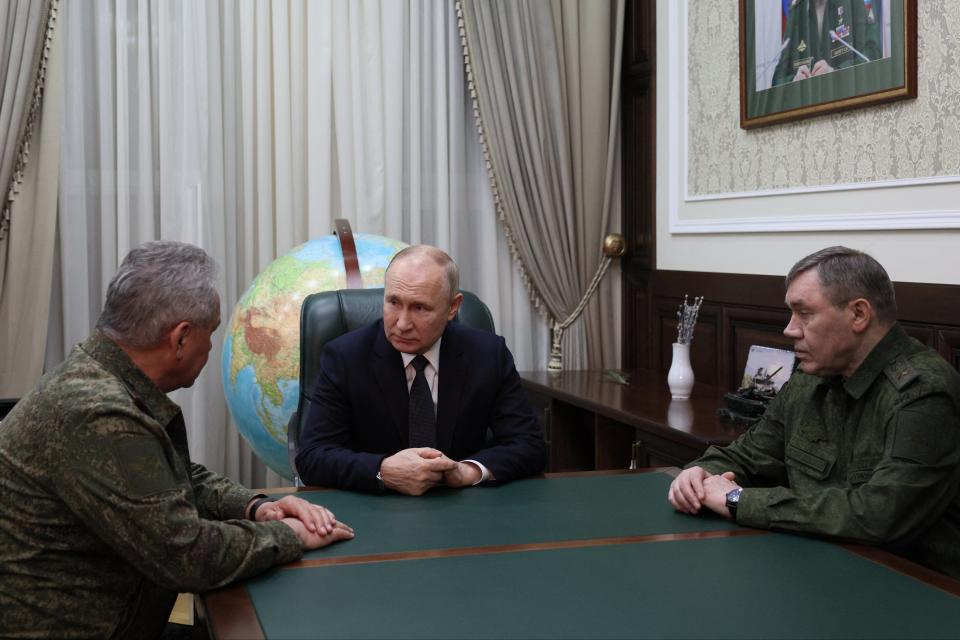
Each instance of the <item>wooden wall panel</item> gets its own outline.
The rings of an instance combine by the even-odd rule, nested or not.
[[[792,349],[792,342],[782,334],[790,316],[783,300],[784,286],[783,277],[670,271],[648,271],[637,279],[644,281],[645,303],[641,294],[633,308],[640,311],[647,308],[647,316],[628,319],[633,326],[652,328],[646,338],[646,350],[624,355],[624,361],[632,360],[637,367],[668,371],[672,357],[672,344],[676,339],[677,311],[684,294],[706,296],[699,318],[691,351],[691,359],[697,380],[731,389],[736,388],[741,380],[750,346],[755,345]],[[960,306],[952,302],[960,299],[960,285],[918,285],[910,283],[895,283],[902,324],[909,334],[938,351],[950,363],[960,370]],[[635,344],[644,343],[642,335]],[[923,313],[932,315],[923,320]]]
[[[943,338],[943,347],[937,346],[943,356],[956,368],[960,371],[960,330],[953,330],[949,331],[945,331],[941,334]]]
[[[692,366],[697,380],[712,385],[717,385],[717,363],[713,346],[717,341],[718,325],[716,316],[702,309],[696,326],[690,354]],[[677,339],[678,320],[676,315],[680,304],[674,304],[657,300],[658,316],[658,349],[660,356],[658,369],[668,371],[672,360],[672,345]],[[710,345],[710,348],[701,348],[701,345]]]
[[[728,339],[725,344],[718,345],[718,351],[728,355],[722,363],[722,381],[738,382],[743,374],[750,347],[756,345],[792,350],[792,341],[782,334],[790,315],[784,311],[736,307],[727,307],[724,311],[724,325],[728,332]]]
[[[632,366],[668,371],[672,357],[672,344],[676,338],[677,312],[684,296],[705,296],[696,327],[691,353],[691,359],[697,379],[706,383],[733,388],[740,381],[749,347],[754,344],[776,347],[788,347],[792,344],[781,333],[789,317],[784,308],[782,279],[748,275],[669,271],[648,271],[637,275],[636,281],[643,283],[643,287],[634,289],[632,294],[642,298],[641,289],[647,297],[647,305],[641,301],[634,304],[633,309],[648,309],[648,317],[628,320],[638,326],[651,326],[645,350],[624,355],[624,360],[638,363]]]
[[[912,323],[904,325],[912,335],[934,349],[956,368],[960,369],[960,328],[928,327],[919,326]]]
[[[636,366],[632,358],[639,357],[646,361],[651,357],[651,342],[647,339],[655,327],[649,324],[649,297],[644,274],[656,268],[655,216],[656,145],[656,17],[654,0],[633,0],[626,3],[621,82],[622,231],[628,250],[621,260],[623,313],[621,325],[623,352],[630,355],[624,366]]]

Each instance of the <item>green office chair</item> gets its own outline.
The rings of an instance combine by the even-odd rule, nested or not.
[[[314,293],[305,298],[301,307],[299,396],[297,409],[288,423],[288,457],[296,486],[303,486],[296,468],[295,460],[299,445],[300,436],[309,400],[305,394],[319,374],[320,353],[327,342],[343,334],[374,322],[382,317],[384,289],[347,289]],[[463,300],[455,320],[471,327],[491,332],[495,331],[493,319],[488,307],[473,293],[461,290]]]

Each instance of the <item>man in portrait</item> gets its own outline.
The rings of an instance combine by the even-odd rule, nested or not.
[[[793,0],[788,11],[784,42],[772,82],[774,86],[825,74],[854,65],[879,59],[882,55],[881,31],[877,25],[877,13],[872,6],[868,9],[862,0]]]

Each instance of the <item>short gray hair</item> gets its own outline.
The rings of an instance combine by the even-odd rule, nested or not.
[[[834,306],[840,308],[852,300],[862,297],[870,302],[881,324],[887,325],[896,322],[897,308],[894,287],[885,269],[872,257],[860,251],[841,246],[833,246],[818,251],[798,261],[792,268],[786,277],[786,287],[801,274],[811,269],[816,269],[820,284],[826,296]]]
[[[131,250],[124,260],[108,286],[104,307],[97,324],[99,330],[112,339],[122,344],[137,348],[149,348],[160,344],[169,331],[180,322],[187,321],[208,328],[213,327],[219,315],[219,297],[216,286],[218,270],[215,262],[204,250],[189,244],[172,241],[152,241]]]
[[[459,290],[459,269],[456,263],[447,253],[436,247],[429,245],[412,245],[401,250],[393,256],[385,271],[385,277],[395,263],[407,258],[418,257],[428,257],[444,269],[451,301]]]

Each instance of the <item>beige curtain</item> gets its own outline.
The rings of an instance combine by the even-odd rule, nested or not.
[[[0,227],[0,397],[19,397],[32,387],[42,372],[53,266],[58,179],[60,67],[58,42],[54,36],[57,3],[19,0],[0,4],[0,27],[2,31],[4,60],[0,60],[0,85],[4,90],[0,112],[0,137],[3,141],[1,178],[7,190]]]
[[[10,216],[9,205],[21,181],[24,162],[29,149],[29,131],[39,114],[39,105],[42,89],[42,72],[46,51],[47,19],[53,0],[8,0],[0,5],[0,87],[3,93],[0,99],[0,175],[0,184],[7,195],[0,210],[0,239],[4,239],[8,230]]]
[[[602,257],[601,244],[605,234],[619,226],[619,220],[611,221],[616,189],[620,50],[624,3],[583,0],[519,0],[513,3],[490,0],[459,0],[467,70],[499,215],[535,304],[544,308],[555,320],[563,320],[576,308]],[[583,318],[569,327],[564,338],[564,369],[612,366],[617,362],[616,325],[619,314],[608,311],[616,302],[616,290],[607,285],[585,310]]]

